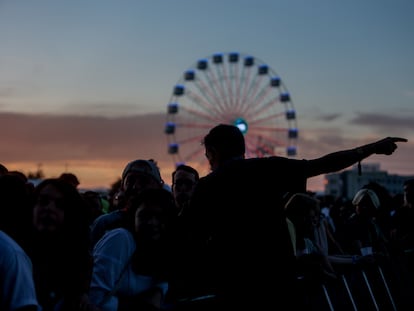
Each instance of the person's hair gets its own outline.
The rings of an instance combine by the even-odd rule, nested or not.
[[[120,183],[124,183],[125,179],[129,172],[136,172],[144,174],[153,178],[160,184],[163,185],[164,183],[161,176],[159,166],[158,168],[157,162],[153,159],[144,160],[142,159],[138,159],[130,162],[126,165],[122,173],[121,180],[123,181]]]
[[[76,188],[80,183],[78,177],[73,173],[67,172],[63,172],[58,178],[67,182],[75,186]]]
[[[229,124],[219,124],[211,129],[208,134],[204,138],[203,143],[206,149],[215,149],[220,155],[224,159],[228,159],[236,157],[240,157],[244,156],[245,152],[245,142],[243,134],[237,126]]]
[[[7,167],[4,165],[0,163],[0,175],[6,174],[8,171]]]
[[[164,188],[150,188],[144,190],[137,195],[133,195],[129,197],[127,202],[126,217],[125,227],[132,232],[134,231],[135,223],[135,214],[137,209],[143,204],[153,204],[162,207],[168,220],[173,218],[176,214],[176,210],[174,201],[172,193]]]
[[[356,205],[360,205],[363,203],[372,205],[375,209],[379,208],[381,204],[380,200],[374,190],[373,190],[366,188],[361,188],[354,196],[352,200],[352,204],[356,206]]]
[[[414,186],[414,178],[409,178],[411,179],[407,179],[403,182],[403,186]]]
[[[63,231],[60,236],[63,251],[57,250],[62,261],[64,259],[71,264],[64,267],[62,271],[62,277],[67,285],[69,292],[64,295],[71,295],[86,290],[85,285],[89,282],[87,278],[90,272],[90,267],[91,259],[89,249],[90,246],[89,241],[89,224],[86,209],[85,202],[80,193],[75,186],[59,178],[47,178],[37,185],[34,191],[34,195],[35,201],[41,194],[41,190],[50,185],[56,188],[63,196],[62,206],[64,211],[64,220]],[[34,234],[42,240],[45,238],[41,235]],[[35,247],[39,244],[35,243]],[[38,250],[34,249],[35,253]]]
[[[295,225],[302,222],[305,216],[308,215],[311,210],[320,211],[320,201],[314,197],[310,196],[309,194],[303,193],[295,193],[290,197],[285,205],[285,209],[286,217],[290,219]]]
[[[25,181],[19,176],[12,174],[8,174],[4,175],[0,175],[0,230],[4,231],[14,239],[24,248],[28,245],[25,244],[30,233],[28,229],[31,227],[32,219],[32,200],[31,193],[28,192]]]
[[[64,211],[65,223],[65,229],[67,233],[71,235],[73,239],[75,235],[82,237],[84,237],[89,228],[87,213],[86,204],[82,196],[78,191],[75,186],[60,178],[48,178],[41,181],[34,189],[34,199],[36,200],[39,196],[43,188],[49,185],[52,186],[62,193],[64,199],[62,205]]]
[[[16,176],[20,178],[26,183],[29,181],[27,176],[22,172],[17,170],[11,170],[13,171],[8,171],[8,173],[6,174]]]
[[[194,175],[195,179],[195,181],[198,181],[199,179],[199,175],[198,171],[194,168],[188,165],[182,164],[181,164],[176,167],[176,168],[172,173],[172,182],[174,182],[174,178],[176,174],[177,171],[184,171]]]

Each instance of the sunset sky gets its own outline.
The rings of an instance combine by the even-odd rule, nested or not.
[[[81,181],[81,187],[107,187],[118,179],[126,163],[137,158],[155,158],[166,182],[170,184],[173,162],[167,152],[167,142],[164,132],[167,108],[173,88],[184,72],[200,59],[218,52],[236,51],[249,54],[262,60],[278,73],[289,90],[298,116],[299,137],[297,158],[313,158],[341,149],[352,148],[390,135],[408,138],[391,157],[374,155],[364,162],[381,162],[381,169],[400,175],[414,175],[414,1],[410,0],[279,0],[211,0],[207,1],[191,0],[73,0],[67,1],[45,0],[28,1],[18,0],[0,0],[0,162],[10,169],[33,172],[41,168],[48,178],[66,171],[74,172]],[[309,190],[322,190],[322,176],[309,181]]]

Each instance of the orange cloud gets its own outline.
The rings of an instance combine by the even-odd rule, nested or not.
[[[73,172],[79,177],[81,188],[100,187],[108,187],[119,178],[124,167],[131,160],[140,158],[156,160],[166,183],[171,184],[171,174],[174,167],[173,160],[167,152],[167,139],[164,133],[164,124],[167,117],[163,114],[152,114],[110,118],[90,116],[30,115],[26,114],[0,113],[0,162],[10,169],[26,172],[34,172],[40,167],[47,177],[54,177],[65,171]],[[370,138],[358,137],[352,140],[346,139],[341,136],[341,131],[336,130],[328,131],[326,129],[322,132],[307,130],[300,135],[299,150],[299,158],[315,158],[330,152],[353,147],[370,142],[381,137]],[[412,156],[414,152],[414,143],[410,141],[400,145],[396,153],[390,157],[382,156],[373,156],[365,161],[381,162],[381,168],[392,173],[407,175],[413,175]],[[309,190],[321,190],[323,186],[323,177],[316,177],[308,181]],[[208,167],[198,167],[202,176],[208,173]],[[191,163],[196,167],[198,163]]]

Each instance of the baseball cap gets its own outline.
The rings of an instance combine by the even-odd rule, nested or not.
[[[124,180],[128,173],[131,172],[135,172],[144,174],[152,177],[157,181],[160,183],[164,183],[161,177],[160,172],[156,164],[153,160],[145,160],[139,159],[130,162],[126,165],[123,171],[122,176],[122,180]]]
[[[364,198],[367,196],[369,196],[371,202],[372,202],[376,209],[378,209],[380,205],[380,201],[378,197],[374,191],[369,189],[360,189],[355,195],[352,201],[353,206],[354,205],[358,205],[362,200]]]

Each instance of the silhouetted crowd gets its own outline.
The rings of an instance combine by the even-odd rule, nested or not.
[[[0,163],[0,310],[73,311],[159,310],[172,311],[295,309],[310,310],[414,310],[414,179],[407,179],[401,187],[401,193],[393,196],[380,184],[372,181],[359,189],[352,199],[317,194],[306,190],[307,178],[343,169],[375,154],[391,155],[397,148],[397,142],[406,142],[404,138],[388,137],[368,145],[336,152],[311,160],[290,159],[278,156],[246,159],[244,135],[234,125],[218,124],[207,133],[202,143],[212,172],[202,177],[191,165],[179,164],[172,174],[172,186],[165,184],[155,159],[137,159],[126,164],[115,190],[106,195],[93,191],[78,190],[79,181],[76,175],[66,172],[55,178],[46,178],[34,186],[23,172],[9,170]]]

